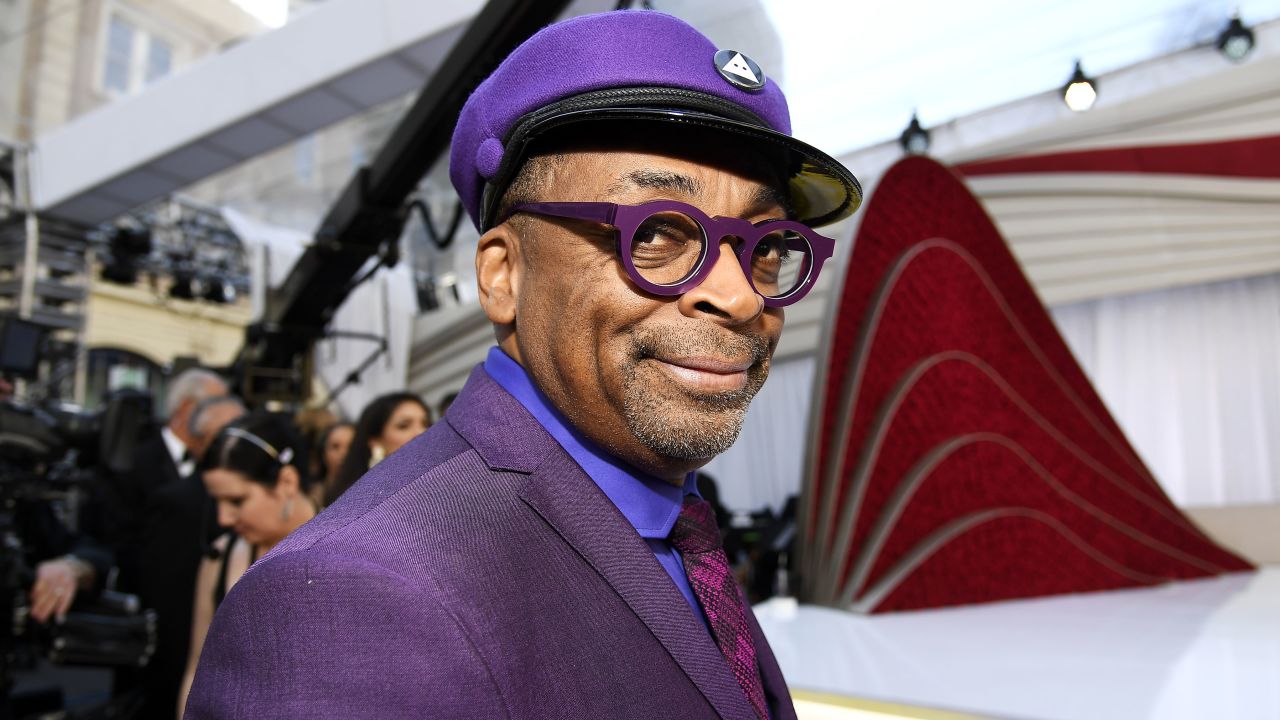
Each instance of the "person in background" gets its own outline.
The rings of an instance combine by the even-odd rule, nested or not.
[[[458,392],[454,391],[446,394],[441,400],[439,404],[439,416],[443,418],[445,414],[450,406],[458,396]]]
[[[311,477],[317,479],[322,478],[323,474],[319,472],[315,464],[315,459],[322,441],[322,437],[332,427],[340,421],[340,417],[327,407],[306,407],[293,414],[293,425],[300,437],[302,444],[300,450],[308,463],[308,470]]]
[[[184,549],[170,541],[174,533],[191,529],[169,511],[168,495],[184,493],[183,480],[189,479],[194,471],[198,439],[192,429],[192,420],[202,406],[229,393],[226,384],[217,374],[203,368],[191,368],[176,375],[165,388],[165,425],[139,438],[130,469],[108,478],[106,531],[115,553],[119,573],[116,589],[139,596],[143,606],[157,610],[157,653],[145,668],[117,668],[113,691],[117,697],[134,692],[144,698],[139,718],[162,720],[171,718],[181,676],[171,668],[182,662],[190,592],[182,589],[181,564],[171,553],[180,553]],[[192,579],[199,551],[192,549],[195,554],[188,562]]]
[[[201,562],[195,589],[189,655],[176,710],[181,715],[206,635],[215,611],[225,595],[251,564],[317,513],[308,493],[309,477],[306,473],[301,440],[284,417],[256,412],[224,428],[213,442],[200,464],[200,474],[205,487],[216,503],[218,524],[232,531],[215,540],[216,557],[207,557]]]
[[[192,600],[201,559],[210,551],[210,544],[219,533],[210,498],[193,466],[186,475],[158,489],[152,494],[142,512],[141,547],[138,558],[141,571],[140,593],[144,606],[155,610],[157,618],[156,652],[147,668],[147,717],[171,719],[181,686],[191,636]],[[199,462],[222,429],[245,414],[247,410],[237,397],[225,395],[203,399],[191,412],[187,428],[192,458]]]
[[[189,426],[192,458],[197,461],[201,459],[223,428],[246,414],[247,410],[244,404],[238,397],[228,395],[208,399],[199,404],[192,414]]]
[[[343,421],[330,426],[320,437],[312,452],[311,466],[312,474],[316,481],[312,485],[311,494],[313,500],[319,508],[324,505],[324,500],[336,483],[338,473],[349,450],[356,431],[355,424]]]
[[[114,476],[110,493],[112,525],[108,530],[113,538],[120,572],[118,587],[123,592],[138,593],[142,582],[139,558],[142,548],[141,537],[144,533],[144,511],[153,493],[191,473],[194,467],[193,448],[196,440],[191,431],[191,418],[198,406],[208,399],[228,395],[227,384],[216,373],[200,368],[191,368],[177,375],[168,385],[165,402],[166,422],[159,431],[139,440],[130,470]]]
[[[372,467],[428,428],[432,421],[430,410],[418,395],[411,393],[392,393],[375,398],[363,411],[356,425],[356,432],[346,456],[326,497],[326,505],[331,504]]]

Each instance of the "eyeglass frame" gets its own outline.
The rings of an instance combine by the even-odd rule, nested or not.
[[[767,307],[786,307],[805,297],[815,284],[823,264],[834,254],[835,240],[822,235],[803,223],[786,219],[768,219],[754,224],[741,218],[721,216],[711,217],[693,205],[673,200],[654,200],[636,205],[629,205],[605,202],[534,202],[515,205],[502,219],[501,223],[518,213],[524,212],[538,215],[589,221],[611,226],[615,230],[616,251],[630,279],[645,291],[658,296],[679,296],[696,288],[707,278],[719,259],[721,242],[728,236],[742,239],[741,246],[735,251],[745,278]],[[631,247],[635,234],[649,217],[662,212],[676,212],[688,215],[699,225],[704,235],[703,252],[690,276],[677,283],[665,285],[647,281],[635,267]],[[792,230],[809,246],[807,276],[790,291],[777,297],[766,296],[756,288],[750,263],[756,247],[764,237],[779,230]],[[718,241],[712,243],[713,233]]]

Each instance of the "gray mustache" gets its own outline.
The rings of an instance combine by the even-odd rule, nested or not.
[[[683,329],[679,334],[656,331],[647,332],[635,338],[635,354],[637,358],[684,356],[708,356],[726,358],[738,358],[748,355],[756,366],[766,361],[770,355],[768,342],[763,336],[727,334],[723,331]]]

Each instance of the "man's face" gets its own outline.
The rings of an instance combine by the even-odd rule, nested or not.
[[[730,446],[736,438],[750,401],[764,382],[784,321],[782,309],[767,308],[744,276],[729,238],[723,241],[719,260],[703,284],[679,297],[650,296],[634,285],[618,260],[610,227],[528,215],[511,225],[518,237],[520,258],[513,271],[515,312],[514,335],[503,339],[502,347],[524,365],[539,387],[581,432],[616,456],[645,471],[675,482]],[[774,187],[739,159],[700,157],[696,160],[670,155],[618,150],[569,152],[558,164],[539,201],[602,201],[633,205],[656,199],[678,200],[698,207],[710,216],[739,217],[753,222],[785,216]]]
[[[193,398],[181,402],[169,421],[169,426],[174,429],[180,437],[186,437],[188,433],[189,423],[191,415],[199,404],[198,400]],[[226,396],[229,392],[228,386],[220,381],[210,380],[205,382],[200,397],[205,399]],[[195,448],[188,442],[188,448],[194,452]]]
[[[198,459],[202,458],[219,433],[227,426],[244,415],[244,408],[234,403],[219,403],[206,408],[199,419],[201,435],[197,437],[191,450],[193,455]]]

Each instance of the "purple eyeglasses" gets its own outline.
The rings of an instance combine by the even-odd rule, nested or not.
[[[675,296],[690,291],[704,281],[719,258],[721,240],[730,236],[742,240],[736,251],[744,274],[767,307],[783,307],[799,301],[812,289],[823,263],[833,255],[835,241],[802,224],[791,220],[767,220],[754,224],[742,219],[723,216],[712,218],[693,206],[676,201],[656,200],[637,205],[624,205],[602,202],[555,202],[522,204],[513,208],[507,217],[520,212],[595,222],[615,227],[618,254],[630,278],[645,291],[659,296]]]

